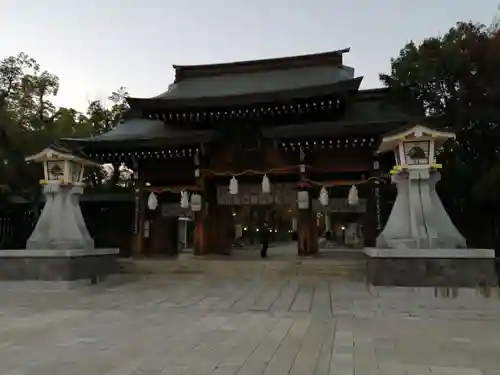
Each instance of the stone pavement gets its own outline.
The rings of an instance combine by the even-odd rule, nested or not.
[[[293,278],[270,280],[229,280],[191,276],[149,277],[121,284],[109,282],[94,286],[35,282],[0,283],[0,375],[160,375],[251,375],[420,374],[473,374],[500,375],[500,298],[497,290],[490,290],[488,298],[475,290],[384,288],[369,288],[361,283],[320,279]]]

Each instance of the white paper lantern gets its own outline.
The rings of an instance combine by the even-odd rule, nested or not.
[[[319,198],[320,203],[324,206],[328,206],[329,200],[328,192],[327,191],[325,187],[322,187]]]
[[[299,190],[297,194],[297,204],[299,209],[302,210],[307,210],[309,207],[309,195],[308,191],[303,190]]]
[[[238,193],[238,182],[235,176],[234,175],[230,181],[229,188],[229,193],[232,195],[237,195]]]
[[[181,191],[181,197],[180,204],[181,208],[186,209],[190,207],[189,197],[189,193],[186,191]]]
[[[150,210],[154,210],[156,209],[158,205],[158,201],[155,193],[151,192],[149,195],[147,203],[148,207]]]
[[[263,176],[262,183],[262,192],[265,193],[270,193],[271,191],[270,183],[269,179],[266,174]]]
[[[352,185],[349,192],[348,197],[348,203],[350,206],[354,206],[358,204],[359,199],[358,195],[358,191],[355,185]]]
[[[201,211],[202,207],[202,198],[200,194],[192,194],[191,199],[190,206],[191,204],[191,209],[193,212],[197,212]]]

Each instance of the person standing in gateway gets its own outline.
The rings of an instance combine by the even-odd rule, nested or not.
[[[267,256],[267,251],[269,244],[269,227],[267,222],[264,222],[260,231],[261,249],[260,254],[262,258],[266,258]]]

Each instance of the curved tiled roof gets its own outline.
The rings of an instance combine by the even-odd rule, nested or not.
[[[126,142],[133,142],[138,144],[142,141],[159,140],[163,142],[181,145],[186,144],[203,142],[211,140],[215,131],[193,130],[179,130],[167,125],[163,121],[139,118],[133,118],[120,123],[117,127],[110,131],[93,137],[81,138],[66,138],[62,139],[63,142],[78,143],[89,143]]]
[[[186,65],[173,65],[176,72],[175,83],[186,79],[203,76],[210,76],[228,74],[238,74],[261,71],[267,71],[286,70],[299,67],[325,65],[342,65],[342,55],[349,52],[350,48],[336,50],[327,52],[290,56],[231,62],[210,64]]]
[[[283,90],[254,92],[221,96],[204,96],[161,98],[146,99],[140,98],[127,98],[129,105],[133,108],[139,108],[149,110],[174,110],[197,109],[233,106],[240,106],[258,104],[262,104],[299,99],[305,99],[330,95],[335,93],[350,92],[355,92],[358,90],[363,77],[353,78],[355,79],[337,80],[334,82],[312,86],[311,85],[298,88]]]

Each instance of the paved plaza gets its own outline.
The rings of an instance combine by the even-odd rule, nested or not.
[[[170,275],[124,281],[116,280],[93,285],[22,282],[0,282],[0,375],[156,375],[160,374],[177,375],[249,375],[420,374],[488,374],[500,374],[500,300],[497,290],[483,291],[470,290],[387,288],[369,288],[362,283],[311,278],[255,279],[237,280],[191,275]]]

